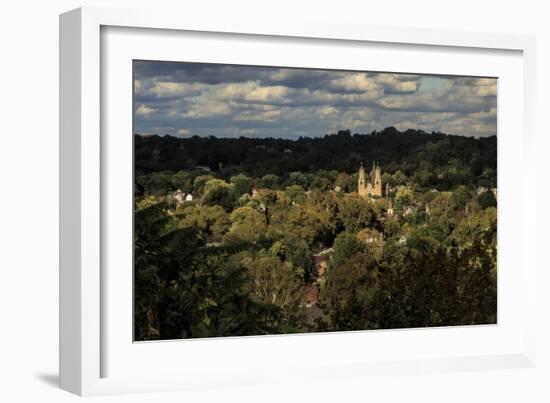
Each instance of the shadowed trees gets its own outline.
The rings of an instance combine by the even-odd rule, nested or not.
[[[279,139],[240,139],[148,137],[136,136],[135,223],[134,255],[135,267],[135,340],[149,340],[320,331],[464,325],[496,322],[497,269],[496,164],[496,138],[474,139],[412,130],[403,133],[391,128],[368,135],[355,135],[347,131],[316,139],[304,138],[295,141]],[[383,185],[390,193],[374,200],[356,195],[358,162],[380,161]],[[394,215],[388,215],[388,197],[393,201]]]

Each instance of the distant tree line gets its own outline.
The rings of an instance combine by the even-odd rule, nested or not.
[[[455,136],[412,129],[402,132],[392,127],[368,134],[352,134],[347,130],[317,138],[301,138],[294,140],[271,138],[260,139],[250,138],[231,138],[203,137],[179,138],[168,136],[135,136],[135,173],[137,177],[151,173],[187,171],[207,168],[223,179],[242,173],[255,178],[265,178],[261,186],[270,187],[285,183],[292,172],[330,172],[354,174],[361,161],[367,162],[378,161],[384,173],[394,173],[399,172],[423,187],[433,187],[439,190],[448,190],[460,185],[472,185],[490,188],[496,186],[497,158],[497,136],[482,138]],[[386,177],[384,182],[391,183],[393,179]],[[336,178],[327,178],[333,185]],[[397,176],[394,182],[400,182]]]

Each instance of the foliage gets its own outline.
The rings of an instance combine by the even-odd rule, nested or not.
[[[135,254],[135,340],[167,339],[237,335],[278,333],[282,331],[281,310],[271,304],[264,304],[253,301],[243,289],[250,281],[245,268],[238,265],[225,265],[231,252],[224,249],[199,247],[203,244],[197,231],[193,228],[166,230],[166,225],[169,220],[163,213],[164,205],[158,204],[136,211]]]
[[[187,205],[188,206],[178,207],[175,214],[174,225],[179,228],[193,228],[201,231],[204,237],[211,242],[217,242],[221,241],[222,236],[226,233],[230,225],[229,217],[225,210],[220,206],[216,205],[212,206],[202,205],[203,206]]]
[[[356,194],[352,194],[338,200],[338,207],[337,218],[339,223],[344,230],[348,232],[355,233],[364,228],[374,225],[376,218],[371,204],[368,199],[365,198]]]
[[[236,201],[236,197],[233,186],[220,179],[210,179],[205,183],[204,187],[204,191],[203,202],[209,205],[217,205],[223,207],[226,211],[231,211]]]
[[[496,187],[496,175],[497,143],[496,136],[481,138],[454,136],[438,133],[428,133],[418,130],[397,131],[394,127],[367,134],[352,134],[347,130],[317,138],[301,138],[295,141],[275,138],[227,138],[205,137],[178,138],[167,136],[135,136],[135,165],[137,184],[142,181],[141,176],[157,172],[187,172],[191,177],[202,176],[217,176],[228,181],[234,173],[244,173],[248,176],[257,179],[256,186],[273,189],[296,184],[307,189],[315,178],[312,173],[322,171],[348,175],[337,179],[326,175],[320,175],[348,193],[355,188],[357,179],[354,175],[360,162],[375,160],[380,163],[383,174],[383,183],[389,183],[392,187],[405,185],[412,180],[424,188],[435,188],[439,190],[449,190],[459,185],[484,186],[488,188]],[[204,180],[192,184],[195,192],[200,196]],[[161,184],[166,178],[156,178],[160,180],[154,190],[164,190]],[[212,171],[208,173],[196,167],[206,167]],[[178,189],[170,183],[172,190]],[[284,150],[292,150],[288,155]],[[138,188],[138,196],[143,194]]]
[[[341,232],[336,238],[334,242],[332,260],[333,258],[333,266],[341,267],[346,260],[351,258],[353,255],[361,250],[361,245],[355,233],[347,232]]]
[[[395,197],[395,201],[396,207],[402,209],[406,206],[410,205],[412,203],[413,197],[413,192],[411,188],[407,186],[399,186],[396,193]]]
[[[226,242],[248,242],[252,243],[258,241],[265,233],[267,229],[267,223],[265,215],[251,207],[247,206],[236,208],[231,214],[231,226],[226,236]]]
[[[496,137],[476,139],[410,130],[403,132],[390,128],[363,136],[346,130],[319,138],[275,139],[195,137],[182,139],[165,136],[135,136],[134,328],[136,340],[250,335],[315,331],[354,330],[496,323],[497,268],[496,159]],[[390,192],[375,200],[356,194],[358,163],[376,160],[381,164],[383,188]],[[396,209],[392,217],[387,212],[390,197]],[[311,290],[318,291],[317,301],[311,302]],[[180,192],[193,197],[183,201]]]
[[[482,208],[485,209],[491,207],[496,207],[497,203],[497,201],[492,191],[485,191],[478,196],[477,200]]]
[[[305,299],[305,294],[303,286],[303,278],[296,274],[289,263],[283,262],[279,257],[266,255],[254,255],[246,254],[241,259],[242,264],[247,268],[249,275],[249,281],[245,284],[245,288],[251,297],[255,302],[266,305],[273,304],[281,310],[283,317],[287,319],[287,325],[294,326],[300,321],[301,312],[300,305]]]
[[[249,177],[243,174],[239,174],[230,178],[230,182],[233,186],[233,190],[237,198],[244,194],[248,194],[250,192],[252,185],[252,178]]]

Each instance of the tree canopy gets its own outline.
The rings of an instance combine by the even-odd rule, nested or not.
[[[200,137],[184,138],[136,135],[134,209],[135,339],[146,340],[307,332],[496,323],[497,257],[496,137],[477,139],[411,130],[403,132],[390,128],[364,135],[343,131],[318,138],[301,138],[297,140]],[[384,197],[364,197],[357,194],[357,170],[361,161],[380,163]],[[393,203],[394,213],[388,213],[390,199]]]

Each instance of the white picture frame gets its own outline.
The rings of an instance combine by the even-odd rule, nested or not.
[[[528,242],[526,234],[535,233],[535,211],[528,206],[536,181],[535,176],[515,176],[511,160],[519,161],[526,171],[534,172],[535,40],[528,36],[375,27],[321,22],[296,25],[282,25],[274,21],[242,21],[237,19],[214,21],[183,14],[146,10],[121,10],[97,8],[80,8],[60,16],[60,384],[62,388],[80,395],[108,394],[232,385],[251,385],[268,382],[292,382],[310,377],[332,379],[384,373],[390,375],[445,371],[527,367],[535,364],[535,242]],[[110,174],[109,153],[118,146],[101,135],[110,131],[110,124],[104,109],[104,57],[111,55],[103,49],[102,32],[111,26],[121,30],[144,29],[171,34],[158,49],[168,49],[179,33],[191,32],[196,36],[217,33],[217,39],[234,35],[253,38],[255,42],[286,43],[292,40],[304,47],[319,39],[335,49],[348,45],[375,44],[379,47],[409,46],[411,52],[461,50],[482,55],[501,52],[513,52],[515,60],[509,74],[514,102],[498,104],[508,111],[518,110],[518,120],[499,120],[499,132],[512,128],[521,131],[518,139],[499,141],[499,247],[514,242],[515,250],[503,255],[521,263],[517,273],[506,281],[517,285],[515,298],[522,300],[515,317],[522,316],[521,323],[512,318],[510,326],[449,329],[432,332],[414,329],[383,332],[350,332],[346,334],[254,337],[136,344],[126,337],[117,345],[117,331],[108,318],[112,307],[105,281],[111,278],[104,271],[107,266],[104,227],[109,227],[104,212],[110,189],[106,179]],[[307,344],[340,345],[357,345],[368,338],[370,343],[389,338],[399,344],[408,342],[426,349],[415,356],[404,354],[398,347],[392,356],[366,359],[360,355],[338,360],[350,352],[330,355],[314,364],[321,369],[309,375],[299,365],[277,360],[283,349],[307,350]],[[135,373],[121,365],[116,371],[107,368],[106,361],[131,361],[133,354],[141,360],[153,360],[152,355],[163,357],[159,362],[167,371]],[[513,197],[500,186],[503,171],[524,190],[514,203],[518,215],[507,227],[500,205]],[[491,351],[482,342],[477,349],[471,348],[475,341],[492,338],[511,339]],[[185,353],[192,356],[185,364],[168,362],[168,355]],[[428,73],[450,74],[463,72],[458,62],[454,70],[435,66]],[[444,341],[464,339],[465,349],[447,350]],[[199,361],[201,354],[206,357],[199,369],[190,374],[189,367]],[[499,308],[513,297],[509,293],[499,297]],[[513,235],[501,237],[501,228],[520,231]],[[519,150],[515,158],[500,159],[514,149]],[[123,110],[132,111],[130,104],[112,106]],[[263,355],[271,359],[262,365],[257,359]],[[438,350],[429,351],[425,344],[438,345]],[[210,349],[226,356],[205,355]],[[256,53],[245,60],[258,60],[262,55]],[[165,57],[161,50],[157,50],[156,57]],[[240,354],[247,359],[235,363]],[[118,46],[114,39],[108,46]],[[499,271],[502,256],[499,249]],[[116,216],[108,215],[115,223]]]

